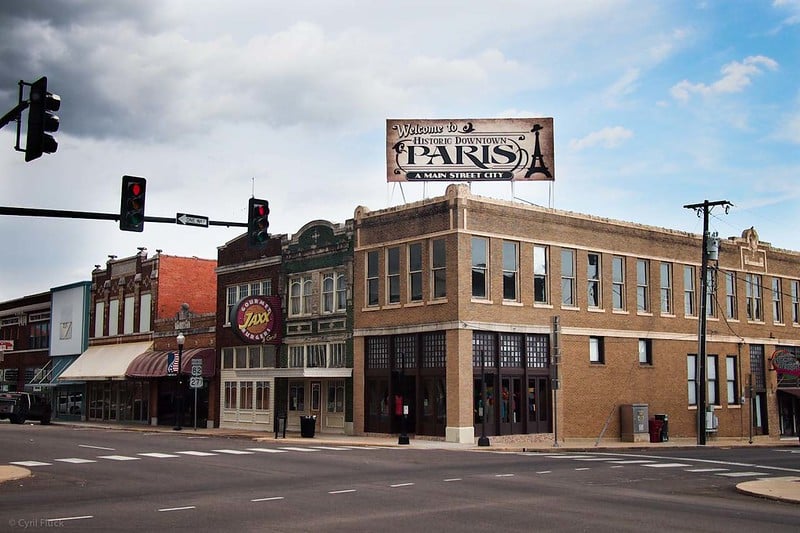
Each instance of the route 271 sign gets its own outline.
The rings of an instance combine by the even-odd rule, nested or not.
[[[242,340],[252,343],[279,344],[281,340],[282,323],[281,302],[280,298],[276,296],[249,296],[242,299],[231,311],[230,322],[235,332]]]

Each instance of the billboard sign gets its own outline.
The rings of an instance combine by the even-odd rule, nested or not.
[[[460,181],[554,181],[554,139],[552,118],[512,118],[508,119],[387,119],[386,154],[388,182],[421,181],[447,182]]]
[[[258,343],[279,344],[281,340],[282,321],[280,296],[262,296],[254,295],[242,299],[231,311],[230,322],[234,330],[241,339],[247,342]]]

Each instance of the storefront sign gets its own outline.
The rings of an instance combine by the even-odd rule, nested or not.
[[[492,119],[458,120],[420,119],[403,120],[387,119],[387,182],[420,181],[554,181],[554,139],[552,118],[527,118],[523,119]]]
[[[230,321],[236,332],[242,339],[248,342],[257,343],[280,344],[281,339],[282,322],[281,317],[280,297],[272,296],[250,296],[244,298],[232,309]]]
[[[13,351],[14,349],[14,340],[0,340],[0,351]]]
[[[771,364],[774,370],[779,374],[785,374],[795,376],[800,376],[800,359],[797,355],[793,354],[786,350],[777,350],[771,358]]]

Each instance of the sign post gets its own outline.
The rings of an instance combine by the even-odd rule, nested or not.
[[[191,359],[191,368],[190,387],[194,389],[194,429],[197,430],[197,411],[198,391],[203,385],[202,371],[203,359]]]

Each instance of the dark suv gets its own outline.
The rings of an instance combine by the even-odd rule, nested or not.
[[[28,420],[37,420],[42,424],[49,424],[52,416],[52,408],[48,399],[42,396],[25,392],[4,392],[0,394],[0,419],[9,419],[12,423],[21,424]]]

